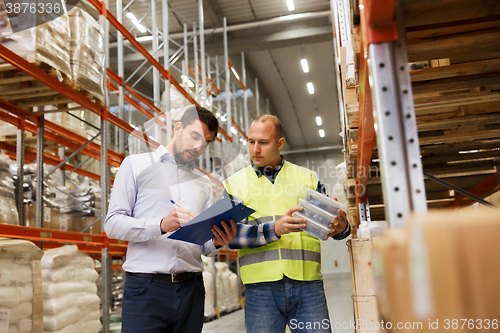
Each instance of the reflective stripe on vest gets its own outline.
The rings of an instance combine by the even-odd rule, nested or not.
[[[321,263],[321,257],[320,253],[312,251],[296,249],[281,249],[281,259],[288,260],[295,260],[310,261],[314,262]],[[279,260],[279,253],[277,249],[273,250],[269,250],[245,255],[239,258],[240,267],[251,264],[262,263],[260,262],[268,261]]]
[[[319,263],[321,263],[321,257],[320,253],[312,251],[296,249],[281,249],[281,258],[287,260],[296,260],[311,261]]]
[[[268,261],[279,260],[279,253],[277,249],[275,250],[270,250],[259,252],[253,253],[246,255],[242,256],[238,258],[240,267],[247,265]]]
[[[281,219],[284,216],[282,215],[276,215],[275,217],[273,216],[265,216],[257,218],[253,220],[249,220],[247,224],[250,225],[259,225],[265,223],[271,222],[272,221]]]

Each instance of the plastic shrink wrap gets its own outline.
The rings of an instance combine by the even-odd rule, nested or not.
[[[100,101],[104,101],[104,85],[105,55],[103,33],[97,21],[89,14],[83,10],[75,7],[68,13],[71,37],[70,56],[70,62],[72,67],[73,79],[73,88],[89,93]]]
[[[203,278],[205,289],[205,309],[204,316],[208,318],[212,317],[216,314],[214,304],[214,296],[215,298],[214,290],[214,286],[213,281],[214,283],[213,268],[213,258],[209,257],[202,256],[204,264]]]
[[[7,14],[3,1],[0,5],[0,43],[18,55],[32,63],[39,65],[45,64],[49,66],[59,80],[61,81],[65,78],[70,82],[72,78],[72,71],[70,65],[70,32],[69,28],[68,15],[64,14],[46,23],[27,29],[14,33],[12,31],[12,27],[27,24],[33,27],[35,22],[40,21],[43,14],[38,13],[30,14],[26,12],[19,16],[11,15],[10,20]],[[38,0],[34,0],[35,3],[43,5],[46,1]],[[61,5],[60,10],[64,11],[66,7]]]
[[[43,293],[43,332],[75,332],[97,333],[100,329],[100,300],[97,294],[96,280],[99,274],[95,271],[93,259],[84,253],[79,251],[76,245],[70,245],[46,251],[41,261],[44,292]]]
[[[15,187],[9,165],[11,161],[9,157],[3,154],[0,154],[0,223],[6,224],[19,225],[18,211],[17,210],[15,196]]]
[[[42,331],[43,319],[43,302],[42,277],[40,260],[44,252],[29,241],[0,238],[0,314],[2,314],[2,319],[8,322],[9,327],[8,332],[37,333]]]

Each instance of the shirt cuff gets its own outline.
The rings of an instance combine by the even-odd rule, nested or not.
[[[204,250],[203,252],[205,256],[213,256],[217,254],[222,248],[223,247],[217,248],[216,248],[213,242],[213,239],[211,239],[204,244]]]
[[[347,223],[346,229],[341,233],[335,235],[331,237],[336,240],[341,240],[349,236],[351,232],[351,229],[349,221],[346,221]]]
[[[151,219],[147,219],[144,224],[144,229],[146,236],[148,240],[153,239],[154,239],[161,236],[162,234],[160,226],[161,220],[161,218],[159,222],[157,218],[153,218]]]
[[[277,221],[272,221],[264,224],[263,229],[264,236],[266,240],[267,244],[268,243],[279,240],[281,238],[277,236],[275,232],[275,222]]]

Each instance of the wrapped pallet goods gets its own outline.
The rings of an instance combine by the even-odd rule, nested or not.
[[[217,278],[220,282],[217,285],[217,303],[220,308],[225,311],[230,312],[235,310],[239,308],[238,285],[238,280],[237,275],[229,270],[227,263],[223,262],[218,262],[215,264],[217,272]]]
[[[4,7],[3,1],[0,5],[0,43],[18,55],[30,62],[40,66],[49,66],[51,74],[55,76],[61,81],[71,82],[72,76],[72,71],[70,65],[70,34],[68,18],[68,14],[63,14],[54,19],[42,24],[35,26],[35,22],[39,22],[44,20],[40,16],[45,14],[36,12],[32,14],[26,12],[18,16],[12,13],[7,17],[5,5]],[[61,4],[58,10],[65,11],[65,6]],[[32,28],[21,30],[24,25]],[[43,4],[44,2],[38,0],[35,2]]]
[[[77,118],[85,119],[85,115],[86,111],[82,109],[77,111],[78,104],[74,103],[68,103],[66,106],[75,110],[64,112],[50,112],[45,114],[45,119],[58,125],[68,130],[81,136],[86,137],[87,131],[87,127],[86,123]],[[59,109],[55,106],[50,106],[45,106],[45,111],[55,110]]]
[[[43,320],[43,303],[42,276],[40,260],[44,252],[29,241],[0,238],[0,314],[2,314],[2,324],[8,323],[8,332],[37,333],[42,332]]]
[[[5,224],[19,225],[18,211],[17,210],[15,196],[15,187],[11,172],[9,168],[10,158],[4,154],[0,154],[0,223]]]
[[[73,88],[91,95],[103,103],[104,100],[104,84],[105,62],[105,55],[103,33],[97,21],[89,14],[83,10],[75,7],[69,13],[69,19],[71,38],[70,58],[73,74]]]
[[[204,317],[210,318],[216,314],[214,300],[215,294],[214,287],[213,264],[213,258],[202,256],[202,258],[204,263],[203,278],[205,290],[205,304]]]
[[[79,251],[76,245],[70,245],[46,251],[41,261],[43,284],[43,332],[76,332],[97,333],[101,329],[100,316],[100,300],[97,294],[96,282],[98,275],[94,267],[94,260],[84,253]]]

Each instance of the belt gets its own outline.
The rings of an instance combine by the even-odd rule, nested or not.
[[[202,277],[202,272],[188,272],[176,274],[172,274],[154,273],[153,274],[147,273],[135,273],[127,272],[126,275],[128,276],[132,276],[149,279],[165,281],[170,281],[173,283],[178,283],[190,281],[198,277]]]

